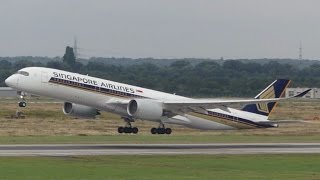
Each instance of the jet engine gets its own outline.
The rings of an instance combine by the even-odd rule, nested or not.
[[[91,107],[78,104],[71,103],[69,102],[65,102],[63,106],[63,112],[66,116],[67,115],[79,118],[88,119],[92,119],[96,118],[97,115],[100,115],[100,112],[96,109]]]
[[[148,99],[134,99],[130,101],[127,107],[127,113],[131,116],[135,117],[136,118],[148,120],[159,120],[163,115],[163,109],[162,104],[163,103]]]

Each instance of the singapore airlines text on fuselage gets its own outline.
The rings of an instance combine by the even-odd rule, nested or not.
[[[73,75],[56,72],[53,72],[54,77],[57,78],[68,80],[71,80],[80,83],[84,83],[90,85],[101,87],[104,87],[110,89],[134,94],[135,92],[136,91],[132,88],[127,87],[125,86],[115,85],[111,83],[106,81],[104,82],[99,82],[96,80],[94,80],[87,78],[80,77],[76,75]]]

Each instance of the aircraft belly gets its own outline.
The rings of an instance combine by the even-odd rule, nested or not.
[[[208,119],[203,119],[203,118],[190,115],[186,115],[186,117],[190,120],[190,124],[185,126],[187,126],[187,127],[200,129],[205,130],[232,130],[237,129],[233,127],[228,125],[219,123],[214,121],[206,120]]]
[[[187,127],[192,128],[204,130],[233,130],[237,128],[212,121],[211,121],[201,118],[194,116],[192,116],[187,114],[184,116],[174,116],[172,119],[171,117],[167,123],[174,124],[182,125]]]
[[[199,119],[202,119],[204,121],[208,121],[215,124],[223,125],[229,127],[231,128],[229,129],[251,129],[256,128],[258,127],[254,125],[249,123],[242,122],[237,120],[233,120],[224,118],[216,117],[205,114],[192,112],[193,113],[189,113],[186,115],[188,118],[189,119],[195,119],[195,121],[199,121]]]

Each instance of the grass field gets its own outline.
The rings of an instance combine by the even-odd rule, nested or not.
[[[320,135],[309,135],[301,136],[279,135],[266,136],[262,135],[236,135],[230,134],[228,135],[172,135],[168,136],[148,135],[101,135],[79,136],[12,136],[0,136],[0,144],[76,144],[74,143],[81,144],[142,144],[147,143],[151,144],[166,143],[170,144],[183,143],[181,144],[202,143],[291,143],[320,143]]]
[[[320,100],[296,100],[279,103],[277,107],[270,118],[276,120],[294,119],[295,120],[306,120],[311,123],[295,124],[281,124],[279,128],[224,131],[206,131],[196,130],[179,126],[169,125],[173,130],[173,134],[169,136],[165,135],[151,135],[149,131],[151,127],[156,127],[158,124],[145,121],[138,121],[133,124],[139,128],[139,135],[127,134],[118,135],[117,131],[117,127],[125,124],[117,115],[104,112],[98,120],[79,120],[64,115],[61,110],[63,104],[59,103],[45,103],[53,100],[44,99],[36,100],[39,103],[29,103],[27,108],[18,108],[15,99],[0,99],[0,144],[25,143],[195,143],[252,142],[320,142]],[[16,119],[8,118],[10,115],[15,114],[16,110],[24,111],[26,119]]]
[[[230,155],[226,156],[204,155],[193,155],[191,156],[92,156],[70,157],[0,157],[0,179],[82,179],[135,179],[139,180],[146,179],[151,179],[155,180],[160,179],[320,179],[320,155]]]

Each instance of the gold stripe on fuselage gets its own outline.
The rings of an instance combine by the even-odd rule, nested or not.
[[[210,115],[195,112],[191,112],[186,114],[204,119],[226,125],[239,129],[249,129],[260,128],[257,125],[245,122],[235,119],[233,119],[233,120],[221,117],[217,117]]]

